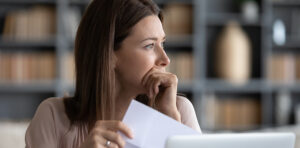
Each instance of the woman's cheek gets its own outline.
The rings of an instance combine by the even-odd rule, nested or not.
[[[142,53],[144,54],[142,55],[137,56],[136,60],[135,61],[135,68],[136,66],[135,72],[137,72],[139,76],[138,76],[140,80],[140,84],[142,80],[147,73],[154,67],[155,63],[154,64],[155,60],[153,59],[155,59],[153,55],[151,54],[146,54]]]

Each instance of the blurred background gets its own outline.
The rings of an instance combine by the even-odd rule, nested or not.
[[[168,70],[176,74],[179,79],[178,91],[187,95],[194,105],[201,128],[204,133],[242,132],[293,132],[300,138],[300,36],[300,0],[155,0],[163,10],[164,16],[164,26],[167,37],[165,49],[171,60]],[[40,102],[50,97],[61,97],[67,94],[73,95],[74,89],[74,72],[73,49],[76,30],[83,13],[90,1],[86,0],[0,0],[0,137],[1,141],[0,148],[17,147],[25,147],[24,136],[26,129]],[[300,147],[300,141],[296,140],[296,147]]]

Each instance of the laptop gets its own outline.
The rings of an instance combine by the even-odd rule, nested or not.
[[[292,133],[245,133],[241,134],[214,134],[192,135],[184,135],[172,136],[168,138],[165,144],[165,148],[294,148],[295,139],[295,135]]]

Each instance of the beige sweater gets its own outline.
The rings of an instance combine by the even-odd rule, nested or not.
[[[70,122],[65,112],[64,104],[62,98],[49,98],[42,102],[39,106],[26,132],[25,138],[26,148],[79,148],[81,143],[83,142],[85,138],[88,134],[88,130],[87,127],[74,126],[70,127]],[[182,123],[200,132],[201,132],[195,113],[194,109],[190,101],[183,97],[178,97],[177,106],[181,114],[181,118]]]

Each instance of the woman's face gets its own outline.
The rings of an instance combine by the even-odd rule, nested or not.
[[[144,18],[137,23],[132,29],[128,37],[124,39],[122,43],[120,48],[115,53],[117,58],[116,69],[116,74],[117,78],[120,83],[122,88],[129,89],[134,92],[139,94],[141,93],[145,93],[146,90],[143,87],[141,83],[142,79],[147,72],[153,68],[156,68],[165,71],[165,67],[170,63],[170,61],[163,48],[163,44],[165,40],[165,34],[160,20],[156,15],[152,15]]]

